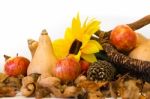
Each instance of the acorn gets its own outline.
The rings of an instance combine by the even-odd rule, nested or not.
[[[87,72],[87,78],[88,80],[97,81],[110,81],[114,79],[116,72],[116,70],[114,66],[110,63],[104,60],[98,60],[98,61],[91,64]]]

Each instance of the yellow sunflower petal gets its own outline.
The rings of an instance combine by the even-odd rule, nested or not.
[[[91,36],[93,34],[98,30],[99,30],[99,26],[100,22],[96,20],[92,19],[94,20],[92,20],[88,23],[86,28],[85,33]]]
[[[88,19],[88,18],[87,16],[86,20],[85,20],[82,28],[86,28],[87,23]]]
[[[76,59],[78,62],[80,60],[81,52],[79,51],[77,55],[73,54],[69,54],[68,58],[69,57],[72,57]]]
[[[87,54],[92,54],[98,52],[99,52],[100,48],[101,50],[102,48],[98,43],[97,41],[91,40],[81,49],[81,51],[82,53]]]
[[[100,22],[96,20],[92,19],[94,20],[92,20],[89,22],[88,23],[86,26],[86,20],[82,28],[82,33],[83,31],[82,37],[83,35],[82,39],[83,37],[82,41],[83,46],[82,44],[82,46],[83,48],[90,39],[92,35],[93,34],[97,31],[99,30],[99,26]]]
[[[99,43],[95,40],[90,40],[91,42],[97,46],[98,49],[99,47],[99,50],[103,50],[102,46],[99,44],[101,43]]]
[[[65,32],[64,39],[71,43],[75,40],[75,38],[70,28],[67,28]]]
[[[77,17],[73,18],[72,23],[72,30],[73,34],[77,35],[77,33],[78,35],[81,28],[81,24],[79,16],[79,15],[78,13]]]
[[[83,34],[82,44],[81,49],[85,46],[87,46],[85,45],[89,42],[90,38],[89,35],[85,34]]]
[[[94,18],[88,21],[90,22],[87,22],[87,26],[85,27],[90,28],[92,26],[96,26],[100,24],[100,21],[99,21]]]
[[[93,54],[83,54],[82,52],[81,56],[83,59],[91,63],[98,61],[97,60],[95,55]]]
[[[60,59],[61,58],[63,58],[67,56],[69,52],[69,50],[70,44],[63,39],[58,39],[52,42],[52,43],[55,55],[56,55],[56,57]],[[67,45],[67,43],[68,43],[68,44]]]

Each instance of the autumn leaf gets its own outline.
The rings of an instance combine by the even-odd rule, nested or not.
[[[91,92],[97,91],[99,89],[109,83],[107,82],[97,82],[86,80],[81,82],[77,85],[80,87],[84,88],[86,91]]]

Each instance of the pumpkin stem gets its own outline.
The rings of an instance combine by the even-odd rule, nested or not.
[[[5,61],[7,61],[10,57],[10,56],[4,54]]]

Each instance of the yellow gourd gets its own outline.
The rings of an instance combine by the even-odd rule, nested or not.
[[[147,38],[141,34],[140,33],[136,33],[137,39],[136,47],[140,46],[140,45],[145,43],[148,39],[149,38]]]
[[[28,39],[28,47],[32,56],[33,57],[36,50],[38,46],[38,41],[36,41],[32,39]]]
[[[40,74],[47,73],[51,74],[51,70],[56,64],[57,60],[54,54],[54,53],[50,37],[49,38],[48,34],[46,30],[43,30],[39,38],[39,41],[38,46],[35,52],[30,64],[29,65],[27,72],[28,76],[29,75],[33,73],[38,73]]]
[[[141,44],[130,52],[129,55],[129,57],[136,59],[142,60],[145,61],[150,61],[150,40],[147,40],[147,41]]]

